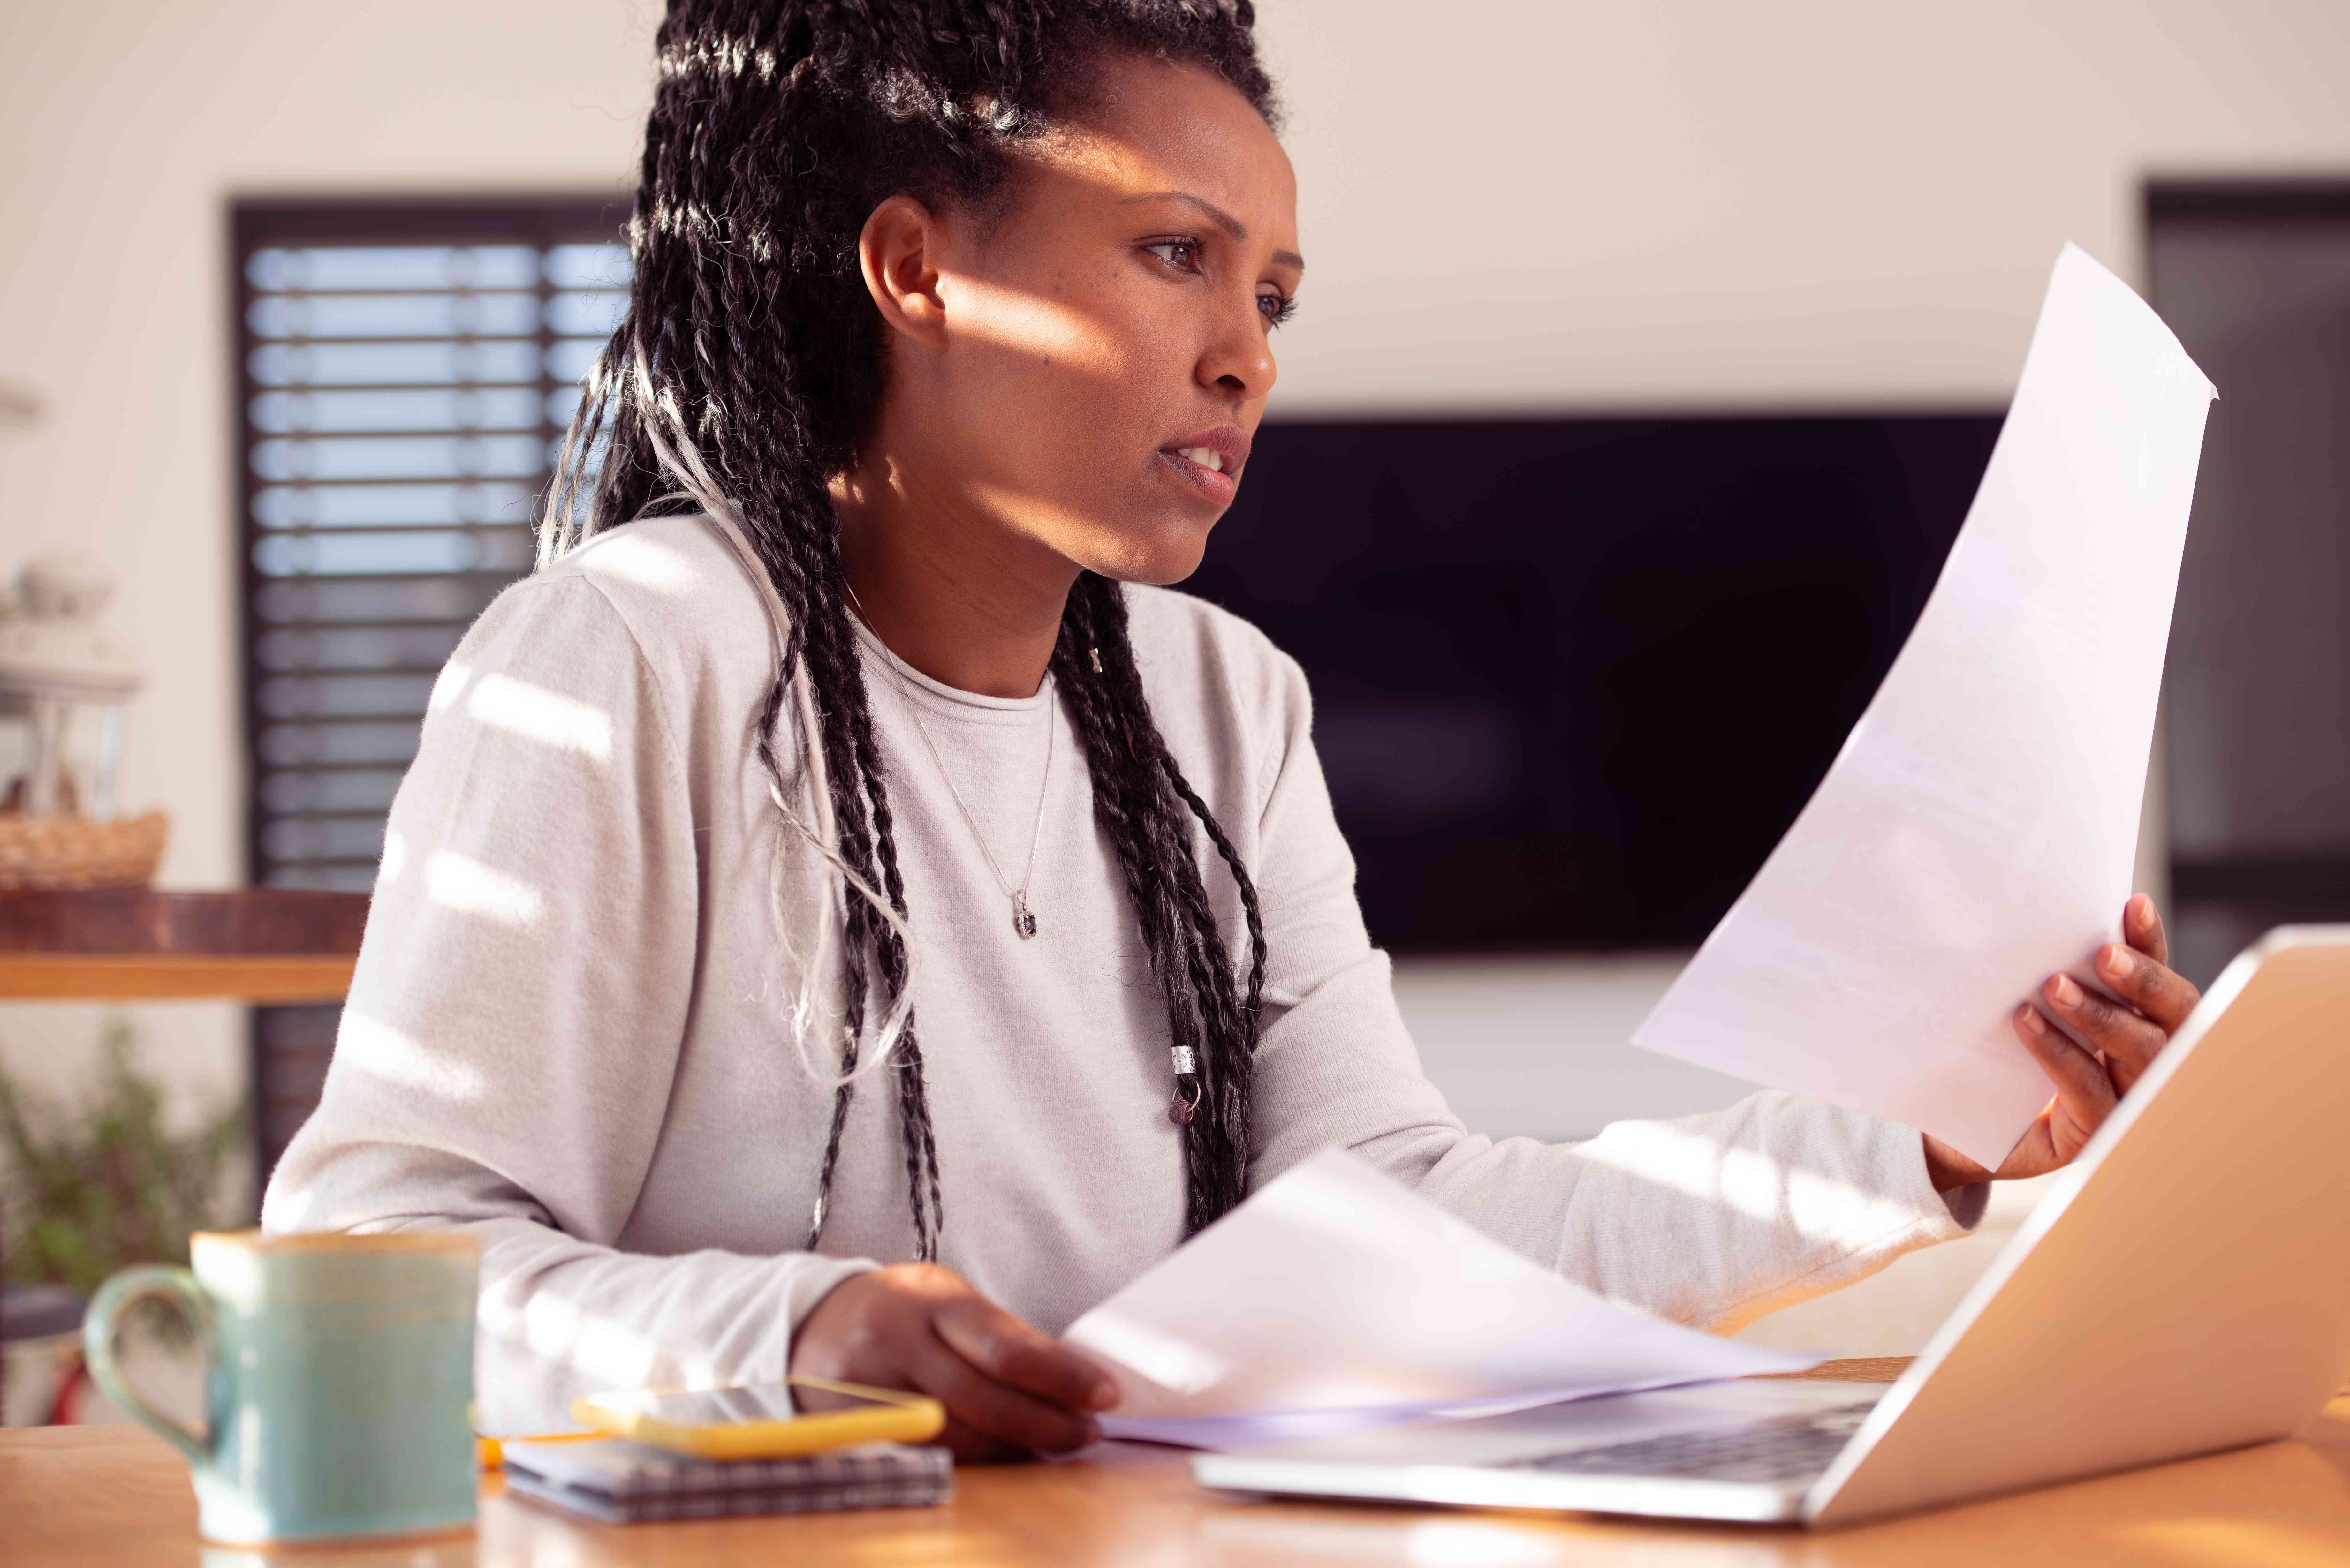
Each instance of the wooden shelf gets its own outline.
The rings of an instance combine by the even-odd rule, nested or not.
[[[138,890],[0,892],[0,1000],[99,1001],[224,999],[271,1004],[338,1002],[348,992],[369,904],[366,895],[245,888],[222,893],[157,893]]]
[[[338,1002],[347,995],[356,959],[317,955],[246,956],[26,954],[0,952],[0,1000],[97,1001],[225,999],[266,1004]]]

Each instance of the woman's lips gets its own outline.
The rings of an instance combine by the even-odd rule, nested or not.
[[[1182,479],[1206,498],[1221,506],[1229,504],[1236,493],[1236,475],[1220,472],[1182,455],[1176,451],[1161,450],[1157,455]]]
[[[1178,476],[1220,508],[1228,505],[1236,493],[1237,481],[1253,445],[1250,432],[1229,421],[1201,430],[1162,445],[1158,454],[1172,465]]]

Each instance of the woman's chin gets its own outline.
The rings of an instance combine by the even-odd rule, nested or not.
[[[1107,532],[1080,559],[1086,569],[1118,581],[1158,586],[1172,585],[1190,577],[1200,566],[1215,518],[1162,517]]]

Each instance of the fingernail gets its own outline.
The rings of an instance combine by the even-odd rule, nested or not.
[[[2061,975],[2054,977],[2050,989],[2050,994],[2056,1004],[2068,1009],[2080,1005],[2083,994],[2079,987],[2068,976]]]
[[[2116,944],[2108,944],[2102,957],[2100,967],[2107,976],[2116,980],[2126,979],[2135,970],[2136,961],[2127,949]]]
[[[2139,893],[2130,900],[2129,912],[2131,922],[2141,929],[2150,929],[2154,922],[2155,912],[2149,894]]]
[[[2044,1036],[2048,1026],[2036,1009],[2026,1003],[2018,1008],[2018,1023],[2035,1036]]]
[[[1118,1404],[1119,1394],[1115,1383],[1105,1381],[1096,1386],[1089,1397],[1089,1405],[1093,1408],[1106,1411]]]

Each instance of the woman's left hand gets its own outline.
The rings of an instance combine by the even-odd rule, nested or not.
[[[2160,919],[2149,897],[2139,893],[2126,904],[2123,924],[2126,944],[2107,944],[2095,956],[2095,972],[2126,1007],[2087,991],[2064,974],[2051,975],[2034,1001],[2020,1004],[2012,1019],[2014,1031],[2056,1087],[2054,1098],[1994,1173],[1929,1136],[1924,1137],[1925,1157],[1934,1185],[1941,1190],[1987,1179],[2012,1179],[2040,1175],[2069,1163],[2155,1058],[2199,999],[2199,989],[2166,966],[2169,950]],[[2085,1050],[2043,1017],[2043,1012],[2062,1020],[2090,1049]]]

